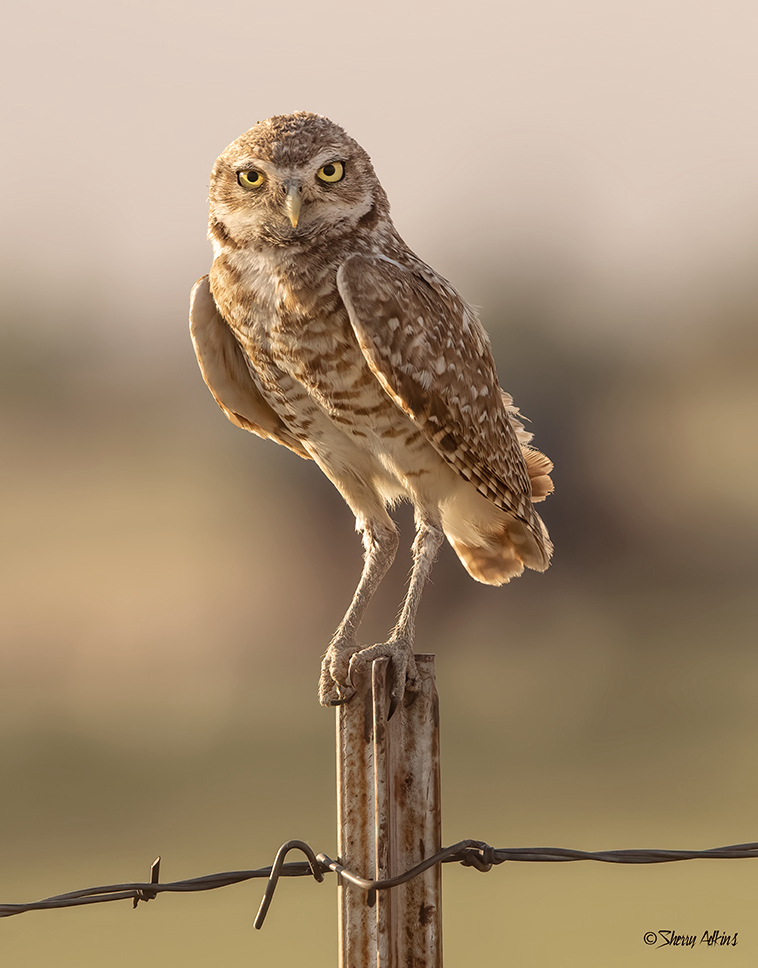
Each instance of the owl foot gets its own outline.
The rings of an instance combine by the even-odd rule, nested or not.
[[[390,657],[391,661],[388,674],[390,679],[390,704],[387,719],[391,718],[397,707],[402,701],[407,688],[413,690],[417,682],[418,675],[412,645],[407,638],[394,638],[386,643],[376,644],[354,653],[350,660],[348,674],[349,682],[353,679],[355,672],[367,669],[376,658]]]
[[[388,719],[402,700],[407,688],[413,689],[417,679],[417,671],[411,643],[405,638],[394,638],[389,641],[361,649],[356,645],[341,649],[333,642],[323,660],[318,700],[324,705],[336,706],[348,702],[355,693],[354,681],[362,674],[367,674],[371,663],[378,658],[389,657],[392,661],[390,667],[390,705]]]
[[[354,639],[335,638],[330,645],[323,658],[319,685],[319,702],[326,706],[336,706],[344,704],[354,695],[355,691],[349,678],[349,673],[351,657],[360,651],[360,647]]]

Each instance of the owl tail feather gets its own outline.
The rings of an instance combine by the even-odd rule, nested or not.
[[[472,492],[467,490],[467,500],[454,504],[443,510],[442,523],[446,536],[464,566],[473,578],[485,584],[501,585],[522,574],[525,567],[538,571],[545,571],[549,565],[553,547],[541,518],[534,512],[529,523],[511,513],[501,511],[487,501],[489,521],[482,517],[482,501],[479,495],[474,498],[476,505],[470,504]],[[541,501],[553,491],[553,483],[549,475],[553,467],[552,462],[541,452],[528,446],[526,441],[519,441],[532,487],[532,502]]]
[[[522,574],[525,567],[508,543],[499,546],[490,540],[486,545],[476,546],[466,545],[448,535],[448,539],[460,560],[470,575],[479,582],[491,585],[501,585]]]
[[[532,502],[535,503],[543,500],[554,491],[554,484],[549,475],[553,468],[553,463],[547,456],[535,449],[522,445],[522,452],[531,483],[532,493]]]
[[[532,528],[519,519],[508,514],[507,523],[496,532],[478,535],[477,541],[463,540],[445,527],[446,536],[464,566],[473,578],[485,584],[501,585],[522,574],[525,567],[538,571],[547,570],[553,548],[541,519],[534,514],[534,522],[541,531],[538,537]]]
[[[510,422],[517,436],[530,480],[532,492],[532,502],[543,501],[554,489],[554,485],[549,475],[553,468],[553,463],[547,456],[529,445],[534,435],[524,425],[523,421],[528,420],[513,403],[512,396],[501,388],[501,395],[504,407],[508,413]]]

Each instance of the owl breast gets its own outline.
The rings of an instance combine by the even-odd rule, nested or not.
[[[250,362],[250,371],[264,397],[336,484],[346,475],[357,475],[385,499],[424,497],[428,486],[454,476],[416,425],[389,397],[372,372],[360,348],[336,286],[336,273],[332,272],[306,287],[282,282],[268,283],[269,298],[240,299],[238,289],[231,308],[220,304]]]

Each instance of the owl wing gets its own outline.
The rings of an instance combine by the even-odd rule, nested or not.
[[[220,408],[232,423],[265,439],[270,438],[306,459],[311,459],[303,447],[260,393],[251,374],[249,361],[217,307],[211,292],[208,276],[203,276],[193,287],[190,306],[190,333],[202,376]]]
[[[440,456],[492,503],[522,520],[542,545],[542,530],[533,511],[529,476],[517,434],[505,409],[487,334],[475,314],[449,284],[421,262],[409,268],[382,256],[353,255],[338,269],[337,284],[362,351],[372,371],[392,399],[425,434]]]

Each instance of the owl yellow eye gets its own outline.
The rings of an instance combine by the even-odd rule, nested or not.
[[[339,182],[344,176],[344,166],[342,162],[336,161],[325,165],[320,168],[317,173],[317,177],[321,180],[327,183],[332,183]]]
[[[255,170],[250,170],[246,171],[241,171],[237,173],[237,180],[239,185],[246,189],[252,189],[259,188],[265,180],[264,175],[261,171]]]

